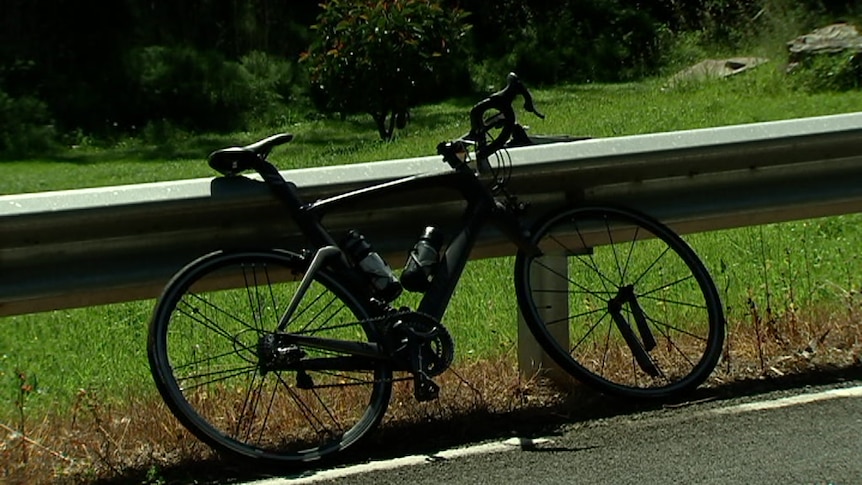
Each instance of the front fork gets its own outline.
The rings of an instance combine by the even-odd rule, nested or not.
[[[653,377],[658,377],[661,373],[647,353],[654,349],[657,344],[653,334],[646,320],[646,316],[637,299],[632,284],[619,288],[617,295],[608,301],[608,310],[624,340],[632,352],[635,360],[644,372]],[[642,338],[639,342],[631,326],[623,314],[624,305],[628,305],[629,311],[635,321],[636,327]]]

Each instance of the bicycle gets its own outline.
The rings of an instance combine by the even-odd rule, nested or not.
[[[668,227],[635,209],[606,205],[564,207],[550,212],[528,231],[521,222],[528,205],[506,190],[506,147],[540,142],[518,125],[512,104],[521,95],[525,110],[541,117],[527,88],[511,73],[504,89],[480,101],[470,112],[471,130],[466,136],[437,145],[439,155],[452,169],[441,176],[413,176],[306,203],[266,158],[273,148],[293,139],[289,134],[275,135],[250,145],[219,150],[209,156],[210,166],[228,178],[256,170],[301,230],[309,245],[300,251],[277,249],[214,252],[187,264],[169,281],[155,307],[148,335],[148,359],[158,390],[175,416],[194,435],[218,451],[245,458],[282,463],[316,460],[348,447],[378,425],[386,412],[394,381],[411,380],[417,401],[435,400],[440,389],[433,379],[452,365],[455,343],[441,321],[481,227],[491,221],[518,247],[514,275],[518,306],[535,339],[565,372],[602,392],[625,398],[665,398],[687,392],[704,382],[716,365],[722,349],[725,324],[720,299],[710,275],[694,251]],[[399,279],[360,233],[331,234],[322,223],[323,214],[361,199],[439,185],[459,190],[467,202],[462,223],[448,239],[429,227],[412,251]],[[423,294],[416,310],[392,305],[403,288]],[[563,343],[554,337],[565,326],[570,335]]]

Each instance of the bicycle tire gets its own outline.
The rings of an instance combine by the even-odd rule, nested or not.
[[[651,217],[631,209],[611,206],[590,206],[563,209],[552,212],[535,226],[530,240],[542,250],[542,256],[532,257],[521,250],[515,259],[515,284],[519,307],[526,324],[542,348],[564,371],[600,392],[624,398],[671,398],[684,394],[703,383],[716,366],[723,348],[725,325],[721,300],[707,269],[689,245],[668,227]],[[565,343],[561,343],[555,335],[565,334]]]
[[[172,278],[156,305],[148,335],[148,357],[152,374],[162,398],[179,421],[198,438],[220,453],[261,462],[285,463],[315,460],[345,449],[379,424],[389,404],[392,372],[385,361],[378,361],[366,371],[307,371],[306,375],[280,370],[262,371],[256,351],[262,336],[272,332],[307,267],[308,260],[284,250],[244,252],[215,252],[189,263]],[[377,341],[379,336],[371,325],[358,323],[372,315],[368,310],[324,268],[317,275],[285,331],[318,336]],[[338,354],[304,348],[309,357]]]

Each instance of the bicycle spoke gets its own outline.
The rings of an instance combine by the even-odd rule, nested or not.
[[[616,287],[616,283],[605,275],[597,265],[591,254],[589,258],[589,263],[583,258],[575,252],[568,249],[565,245],[560,242],[552,235],[548,237],[566,250],[574,255],[574,259],[579,262],[587,268],[590,269],[603,280],[604,290],[609,291],[604,282],[606,282]],[[580,232],[579,228],[575,225],[575,229],[586,248],[586,245],[583,236]],[[567,277],[566,278],[567,280],[576,285],[578,284]],[[589,291],[585,287],[584,291]]]
[[[290,397],[297,405],[303,417],[312,428],[318,436],[323,434],[322,430],[325,429],[325,425],[323,421],[318,418],[316,414],[308,405],[282,377],[279,373],[278,376],[278,380]]]
[[[686,281],[692,280],[694,278],[693,275],[689,275],[670,282],[656,288],[650,290],[639,292],[638,293],[639,296],[646,296],[656,292],[665,290],[678,285]]]
[[[637,286],[647,273],[654,268],[657,263],[661,260],[671,251],[671,247],[668,246],[653,260],[631,284],[633,286]]]
[[[575,345],[570,347],[570,351],[573,351],[580,347],[580,346],[592,333],[602,322],[609,314],[608,312],[605,312],[599,320],[589,328],[589,329]]]
[[[216,311],[226,316],[233,321],[243,326],[247,329],[257,332],[258,329],[232,314],[206,300],[206,299],[194,293],[189,293],[187,296],[195,299]],[[185,311],[178,309],[179,312],[195,320],[197,315],[199,315],[214,326],[209,328],[214,330],[218,333],[222,331],[220,326],[216,324],[215,320],[209,317],[205,317],[203,312],[197,307],[193,305],[185,299],[184,299],[177,304],[183,304],[190,308],[191,310]],[[198,322],[203,324],[205,322]],[[229,338],[229,334],[226,334]]]
[[[552,268],[546,265],[541,261],[535,261],[541,267],[565,280],[578,288],[585,294],[597,295],[606,294],[612,294],[605,288],[605,292],[597,292],[594,290],[590,290],[567,276]]]
[[[706,309],[706,305],[688,302],[687,302],[665,298],[660,298],[649,296],[645,296],[641,295],[638,297],[642,297],[645,299],[653,301],[665,303],[682,306],[698,309]]]
[[[222,353],[210,356],[180,365],[174,366],[174,371],[176,372],[192,367],[198,367],[208,363],[213,362],[217,360],[221,360],[227,356],[237,354],[234,350],[230,350]],[[251,364],[256,365],[256,362],[253,362],[246,359],[242,359],[246,362]]]
[[[640,227],[635,227],[635,232],[632,239],[628,252],[625,265],[620,275],[620,281],[624,282],[628,273],[629,266],[632,260],[636,243],[639,241],[638,237],[640,233]]]
[[[197,379],[207,377],[220,376],[216,379],[208,380],[204,382],[197,383],[191,386],[180,386],[181,391],[190,390],[220,382],[223,382],[238,376],[255,373],[257,369],[256,366],[246,366],[205,373],[179,377],[178,379],[183,381]]]
[[[602,353],[602,361],[601,365],[599,369],[599,374],[603,376],[606,363],[607,356],[610,343],[610,339],[611,331],[613,326],[609,324],[607,327],[608,329],[605,338],[605,342],[604,349]]]
[[[646,318],[655,325],[674,331],[705,342],[708,340],[707,337],[695,334],[675,326],[659,320],[654,319],[648,315],[646,315]],[[664,335],[669,338],[666,334]]]
[[[243,436],[247,437],[251,432],[256,415],[257,403],[260,399],[261,395],[261,390],[264,383],[264,378],[257,379],[258,375],[253,373],[251,381],[246,388],[245,396],[243,400],[242,405],[236,425],[234,436]],[[248,417],[246,421],[248,421],[248,426],[245,434],[241,434],[241,429],[244,417]],[[257,386],[254,385],[257,380]]]
[[[273,389],[270,394],[270,398],[264,420],[260,425],[257,440],[258,443],[262,443],[264,440],[264,433],[267,428],[268,422],[272,412],[274,405],[276,397],[276,391],[277,387],[273,385]]]
[[[554,320],[549,321],[545,323],[547,327],[548,326],[555,325],[560,323],[567,322],[589,315],[600,312],[608,313],[606,308],[597,308],[599,309],[590,310],[577,314]]]

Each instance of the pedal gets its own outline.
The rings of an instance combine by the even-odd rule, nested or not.
[[[414,378],[414,397],[419,402],[425,402],[437,399],[439,395],[440,388],[434,381],[423,374],[417,374]]]

